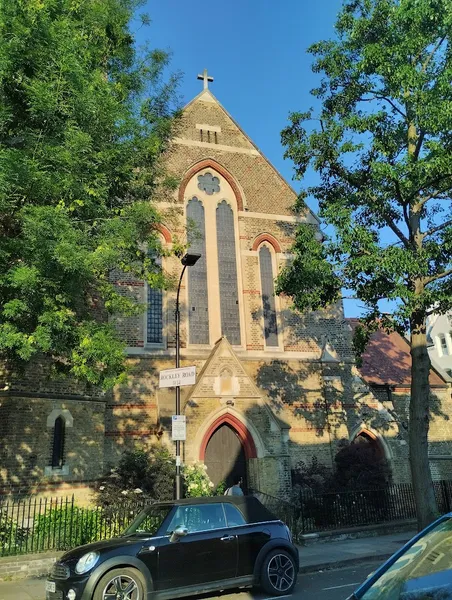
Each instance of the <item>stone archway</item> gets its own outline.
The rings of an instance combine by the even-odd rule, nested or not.
[[[247,460],[257,457],[256,448],[252,437],[245,425],[229,413],[218,418],[209,428],[204,436],[200,451],[200,458],[206,466],[209,476],[215,485],[224,482],[227,487],[231,486],[235,476],[243,477],[243,487],[245,491],[248,487],[248,475]]]
[[[380,460],[387,459],[384,446],[383,445],[380,438],[375,434],[367,429],[362,429],[353,437],[352,443],[358,443],[367,444],[373,451],[376,457]]]

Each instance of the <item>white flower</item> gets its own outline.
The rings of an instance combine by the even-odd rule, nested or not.
[[[123,495],[127,495],[128,494],[128,490],[124,490],[120,493]]]
[[[135,494],[139,494],[143,493],[141,489],[140,488],[136,488],[134,491]]]
[[[105,486],[100,486],[99,489],[99,491],[103,491],[105,488]]]

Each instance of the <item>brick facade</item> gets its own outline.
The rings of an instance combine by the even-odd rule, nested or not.
[[[290,488],[290,468],[300,460],[309,461],[314,455],[325,465],[331,465],[340,439],[351,439],[364,429],[379,437],[398,481],[408,480],[406,434],[400,418],[400,404],[406,406],[406,394],[400,390],[391,397],[365,384],[354,364],[351,343],[352,329],[345,320],[341,303],[325,311],[296,315],[287,297],[275,297],[279,345],[265,346],[259,259],[259,249],[263,243],[270,249],[275,276],[288,260],[297,220],[319,223],[311,212],[296,218],[291,210],[297,196],[211,94],[206,90],[186,107],[177,136],[166,158],[167,168],[181,183],[171,198],[161,196],[159,206],[165,221],[161,239],[165,245],[177,240],[186,241],[186,204],[196,196],[205,209],[209,320],[209,343],[191,346],[187,334],[187,313],[189,306],[186,278],[181,289],[181,364],[197,366],[197,384],[191,388],[181,388],[182,409],[187,418],[187,441],[182,444],[184,462],[200,461],[213,423],[240,423],[254,442],[255,455],[247,457],[248,481],[252,487],[274,495],[288,495]],[[116,462],[124,449],[158,442],[171,447],[170,424],[174,408],[174,389],[158,389],[158,371],[174,366],[174,324],[175,290],[163,294],[163,344],[146,344],[146,315],[114,320],[118,329],[127,342],[131,376],[127,384],[104,396],[89,390],[72,389],[70,383],[52,384],[39,372],[21,378],[5,376],[6,388],[1,399],[0,423],[3,445],[0,474],[3,488],[63,485],[67,488],[99,478],[107,466]],[[223,199],[233,210],[241,343],[233,347],[221,332],[215,209]],[[74,421],[66,436],[67,473],[48,470],[52,430],[46,423],[54,410],[68,410]],[[437,390],[438,408],[431,424],[432,453],[451,456],[450,389]],[[117,271],[111,275],[120,291],[146,304],[146,285]],[[218,178],[220,191],[209,194],[198,187],[198,177],[208,173]],[[163,258],[163,269],[177,282],[181,267],[177,257]],[[438,460],[433,471],[435,477],[449,476],[450,462]]]

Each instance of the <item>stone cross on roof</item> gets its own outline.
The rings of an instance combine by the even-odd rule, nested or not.
[[[203,74],[198,74],[197,79],[199,80],[203,80],[204,82],[204,88],[205,90],[208,89],[208,82],[213,82],[214,80],[214,78],[208,75],[207,69],[204,69]]]

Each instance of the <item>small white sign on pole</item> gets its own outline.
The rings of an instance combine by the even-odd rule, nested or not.
[[[159,372],[159,387],[164,388],[180,386],[188,386],[196,383],[196,366],[186,367],[163,370]]]
[[[186,441],[186,419],[185,415],[172,415],[172,441]]]

